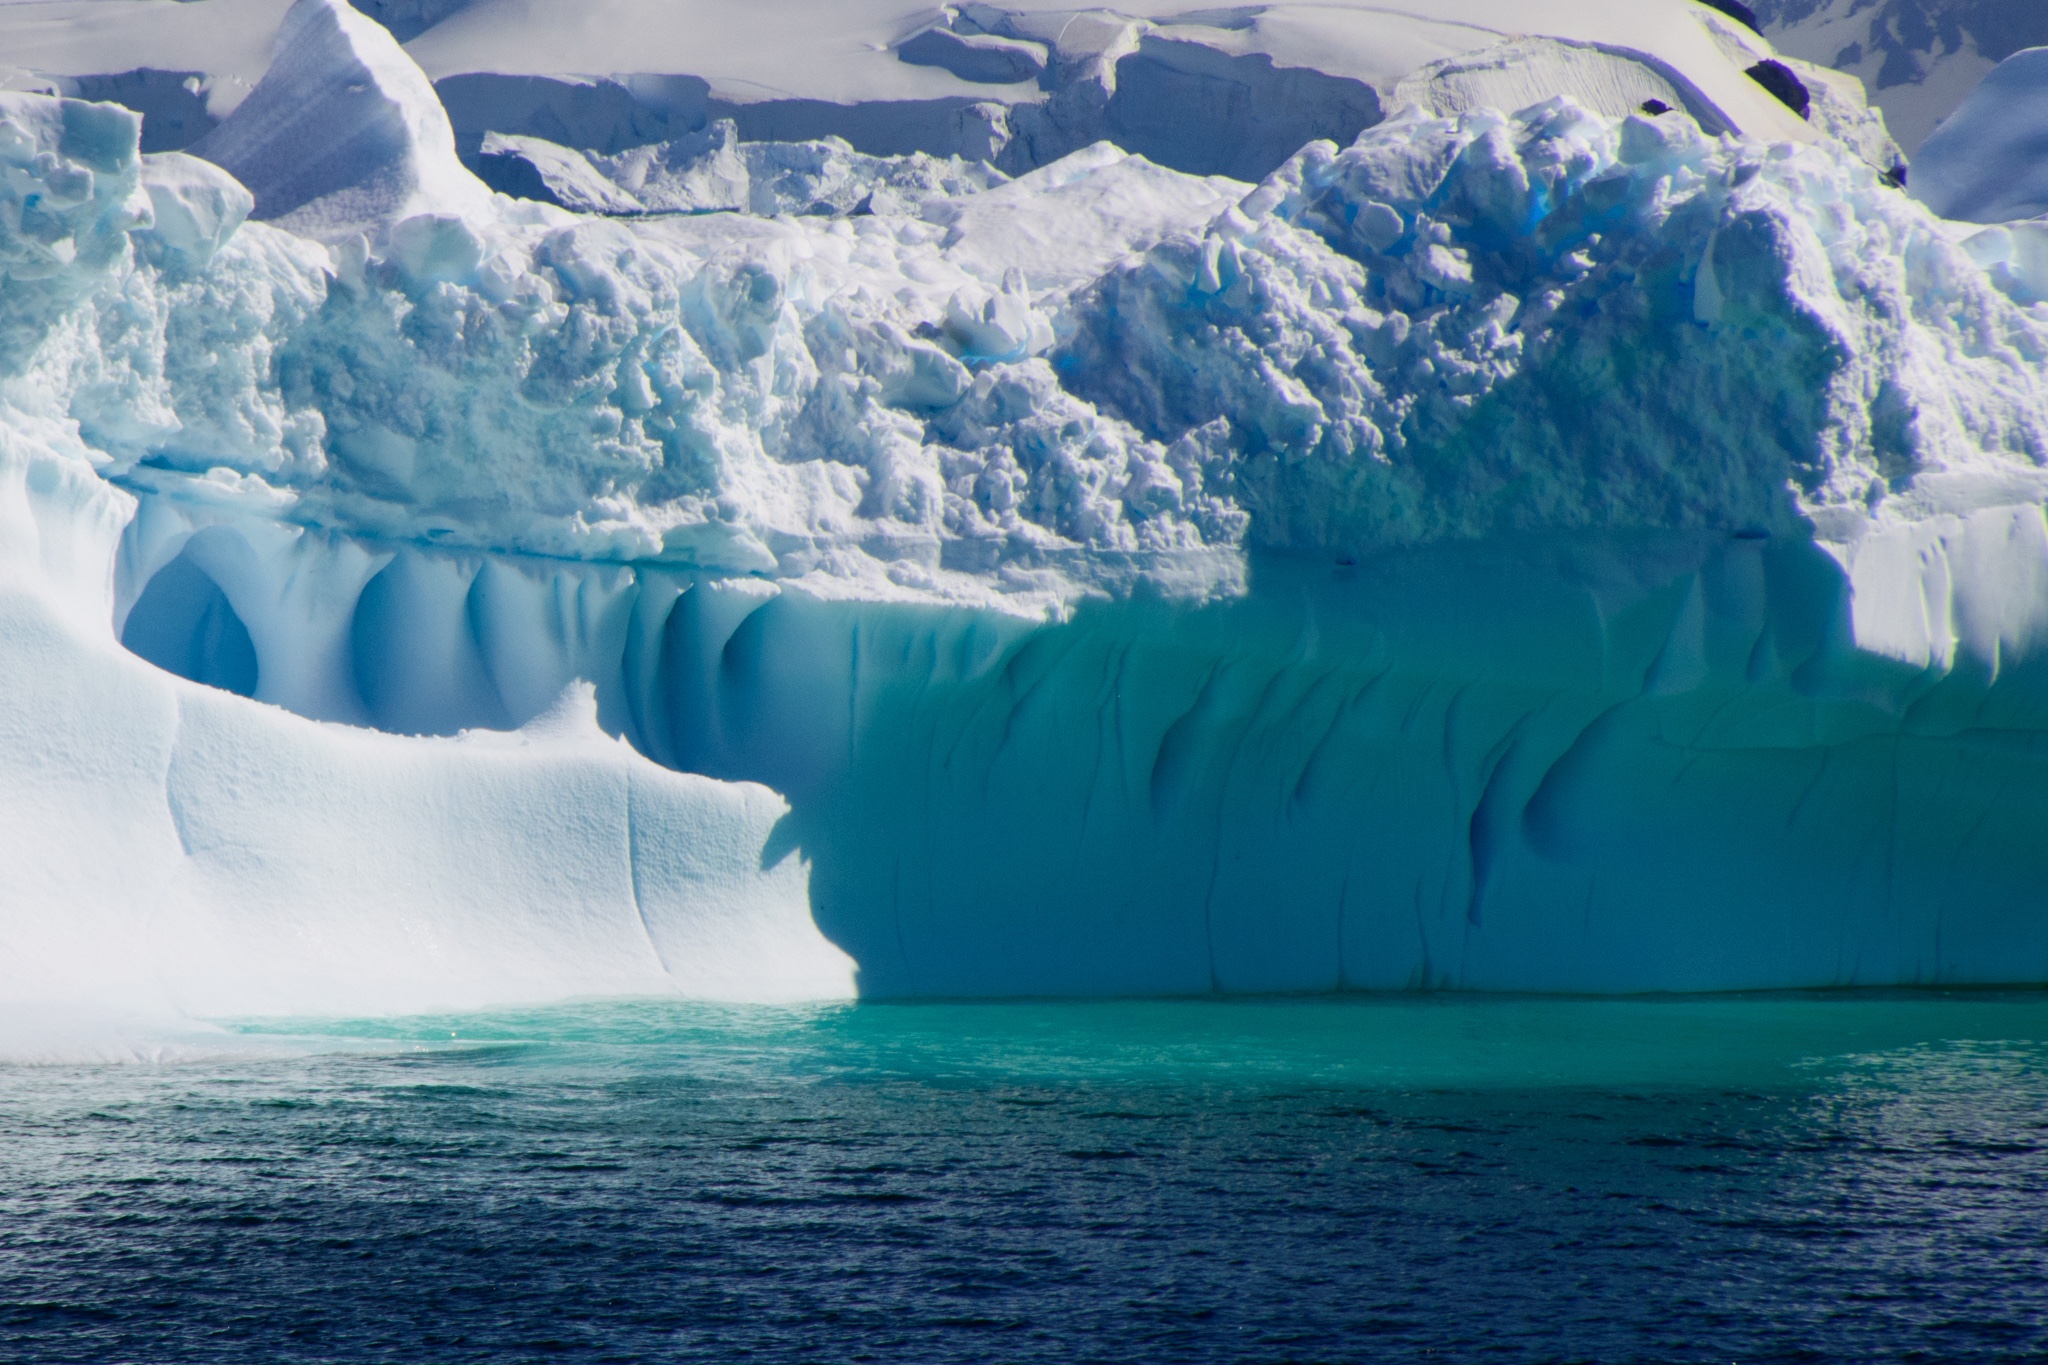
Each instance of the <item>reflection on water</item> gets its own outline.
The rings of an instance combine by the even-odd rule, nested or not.
[[[161,1066],[0,1069],[0,1358],[56,1361],[853,1360],[2024,1360],[2048,1350],[2048,995],[1923,995],[1609,1001],[1424,999],[886,1006],[775,1010],[632,1004],[404,1021],[242,1024],[264,1046],[250,1057]]]

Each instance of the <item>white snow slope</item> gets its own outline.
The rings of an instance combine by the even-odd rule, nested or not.
[[[298,0],[280,56],[244,111],[318,105],[326,125],[233,114],[208,143],[249,181],[182,154],[138,157],[136,118],[109,105],[6,96],[0,302],[0,803],[0,1000],[149,1001],[199,1014],[407,1008],[662,990],[737,997],[1454,987],[1613,990],[2048,980],[2039,825],[2048,796],[2048,286],[2030,255],[1940,223],[1840,143],[1708,135],[1687,112],[1609,117],[1566,99],[1385,118],[1347,147],[1312,142],[1256,187],[1093,145],[1017,178],[925,176],[821,142],[749,155],[871,211],[600,218],[490,195],[449,158],[454,135],[390,36],[327,0]]]
[[[1945,217],[1984,224],[2048,216],[2048,47],[2035,47],[2011,55],[1979,83],[1925,143],[1915,168],[1913,194]]]
[[[1751,6],[1773,45],[1785,54],[1859,78],[1900,143],[1916,160],[1925,140],[1997,63],[2024,48],[2048,43],[2048,7],[2035,0],[1755,0]]]
[[[1809,129],[1742,71],[1771,52],[1761,39],[1693,0],[1434,0],[1430,3],[1281,3],[1217,8],[1139,0],[1120,9],[1080,8],[1037,0],[934,8],[892,0],[688,0],[481,0],[363,4],[396,28],[453,113],[462,154],[473,158],[487,132],[536,137],[610,155],[733,118],[747,141],[845,137],[862,152],[958,154],[1025,171],[1105,138],[1179,170],[1260,178],[1312,136],[1350,137],[1404,100],[1454,112],[1478,102],[1512,108],[1561,92],[1600,112],[1620,116],[1650,97],[1691,113],[1710,128],[1799,141]],[[66,92],[121,100],[151,112],[153,123],[201,130],[233,109],[265,68],[251,37],[275,31],[282,0],[15,0],[0,4],[0,43],[21,68],[20,89],[51,78]],[[1507,69],[1485,54],[1512,50]]]

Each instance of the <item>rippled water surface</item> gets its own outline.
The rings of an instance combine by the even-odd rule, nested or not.
[[[287,1021],[237,1026],[250,1050],[143,1065],[0,1067],[0,1359],[27,1361],[1595,1361],[2042,1360],[2048,1348],[2048,996],[1919,994],[1615,1001],[1422,999],[1097,1004],[867,1005],[786,1011],[627,1004],[369,1023]]]

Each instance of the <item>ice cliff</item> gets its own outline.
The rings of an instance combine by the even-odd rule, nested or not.
[[[908,994],[1258,991],[1380,987],[1629,990],[2048,980],[2039,824],[2048,800],[2048,277],[1908,200],[1848,141],[1748,138],[1686,112],[1602,114],[1570,98],[1393,113],[1345,144],[1312,140],[1257,184],[1175,170],[1103,142],[1027,171],[714,133],[639,156],[503,140],[559,203],[493,196],[454,160],[451,124],[389,35],[330,0],[298,0],[269,76],[193,155],[139,156],[135,117],[106,105],[7,95],[0,302],[6,711],[0,789],[19,873],[0,887],[1,994],[155,991],[193,1011],[376,1007],[660,989],[749,996]],[[948,61],[1021,62],[1004,32]]]

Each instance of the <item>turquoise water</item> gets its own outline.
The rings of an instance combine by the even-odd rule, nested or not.
[[[233,1027],[257,1051],[168,1065],[0,1068],[0,1358],[57,1361],[1026,1360],[1996,1361],[2048,1357],[2048,994],[1922,994],[1621,1000],[1374,998],[1211,1002],[862,1005],[779,1010],[636,1003],[386,1021],[245,1021]]]

